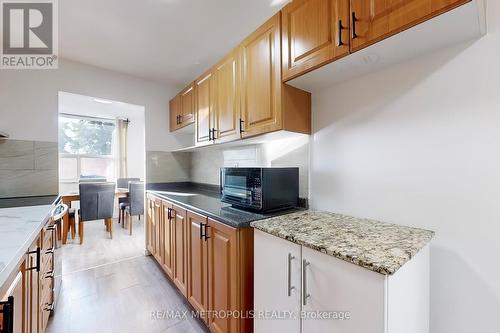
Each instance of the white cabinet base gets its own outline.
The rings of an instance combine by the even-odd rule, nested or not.
[[[429,333],[429,245],[423,248],[420,252],[393,275],[383,275],[337,258],[287,241],[255,229],[254,239],[255,309],[258,317],[254,320],[254,333],[313,333],[322,332],[345,333]],[[263,313],[268,316],[292,314],[292,318],[262,318]],[[288,286],[294,287],[288,295]],[[288,263],[289,254],[294,258]]]

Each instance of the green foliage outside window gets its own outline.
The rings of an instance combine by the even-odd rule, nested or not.
[[[63,154],[98,155],[112,155],[113,138],[113,134],[115,127],[115,122],[95,119],[78,118],[59,116],[59,152]]]

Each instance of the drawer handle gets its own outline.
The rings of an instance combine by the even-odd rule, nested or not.
[[[36,265],[33,267],[26,268],[26,270],[36,270],[36,272],[39,272],[40,270],[41,252],[41,251],[40,247],[37,247],[37,249],[33,251],[28,251],[27,254],[36,254]]]
[[[306,259],[303,259],[303,267],[302,265],[303,273],[303,289],[302,287],[303,295],[302,294],[303,301],[303,305],[306,306],[307,304],[307,300],[310,296],[310,295],[307,291],[307,266],[311,265],[310,264]]]
[[[287,289],[288,295],[290,298],[292,290],[296,288],[295,287],[291,285],[291,270],[292,260],[296,259],[295,258],[291,253],[288,253],[288,277],[287,275],[288,281],[287,279],[288,285],[287,283],[288,288]]]

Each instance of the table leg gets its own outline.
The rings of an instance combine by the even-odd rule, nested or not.
[[[69,224],[69,214],[65,214],[62,221],[63,225],[62,236],[62,243],[63,245],[66,244],[67,240]],[[63,200],[63,203],[68,204],[68,203]]]

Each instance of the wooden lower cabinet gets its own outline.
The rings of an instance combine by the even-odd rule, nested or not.
[[[55,250],[56,236],[52,222],[47,222],[28,249],[26,254],[17,267],[0,289],[0,332],[25,333],[44,333],[47,327],[48,321],[53,309],[54,299],[54,260],[53,251]],[[11,324],[7,327],[3,327],[4,319],[4,315],[10,317]],[[6,306],[11,308],[6,312]]]
[[[171,275],[165,264],[167,257],[164,250],[163,261],[154,256],[166,273],[208,326],[212,332],[228,333],[253,332],[253,319],[247,318],[253,308],[253,228],[247,228],[237,229],[207,217],[175,205],[166,200],[157,198],[148,193],[148,201],[161,200],[163,209],[163,235],[167,235],[167,229],[171,231],[171,242],[170,247],[166,244],[168,236],[159,238],[164,244],[159,245],[165,249],[170,249],[171,256]],[[170,216],[170,230],[167,226],[168,216]],[[154,218],[154,214],[148,214],[148,219]],[[152,225],[151,221],[147,221],[147,226]]]
[[[180,207],[173,205],[172,215],[174,220],[174,239],[175,244],[174,249],[174,260],[173,281],[184,296],[187,296],[187,242],[188,234],[187,236],[188,229],[186,221],[186,210]]]
[[[152,196],[147,196],[147,214],[148,216],[146,226],[146,248],[156,259],[161,261],[161,255],[160,237],[161,233],[160,231],[160,227],[162,208],[162,203],[159,199]]]
[[[0,332],[6,332],[19,333],[24,332],[25,325],[24,323],[25,313],[24,309],[25,305],[23,281],[24,280],[23,267],[19,268],[21,269],[16,270],[13,276],[7,284],[2,288],[0,290]],[[4,316],[11,319],[4,321]]]
[[[197,311],[204,312],[208,311],[208,243],[203,237],[207,228],[207,217],[191,212],[187,212],[188,238],[188,284],[187,297],[189,302]],[[207,317],[204,315],[203,320],[207,321]]]
[[[169,277],[173,276],[174,249],[173,245],[174,229],[174,219],[172,214],[173,204],[163,201],[161,203],[162,208],[160,232],[161,232],[160,242],[160,246],[162,249],[161,263],[163,268]]]

